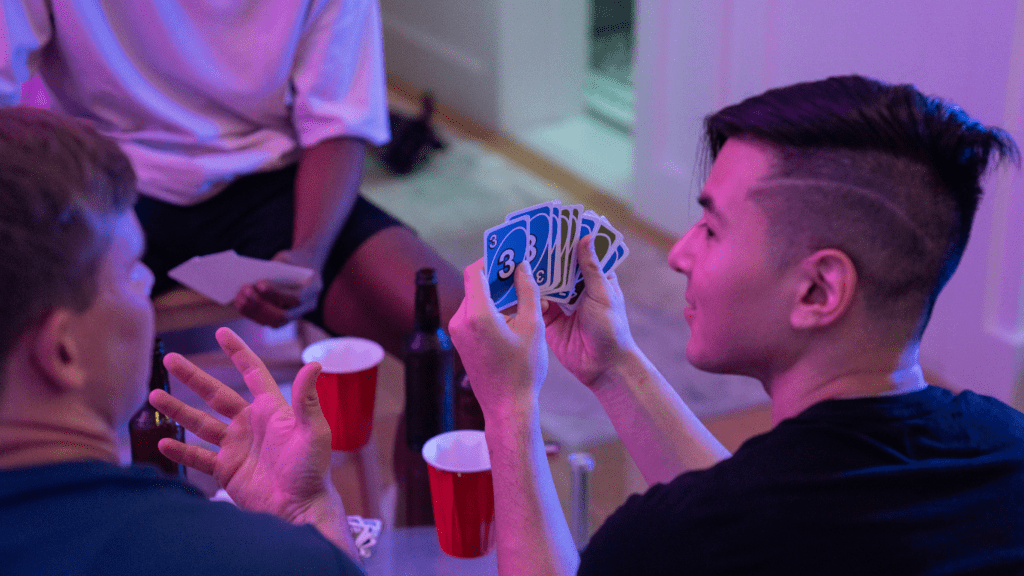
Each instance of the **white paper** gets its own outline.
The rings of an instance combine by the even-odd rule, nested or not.
[[[284,263],[241,256],[232,250],[219,253],[194,257],[169,271],[169,277],[211,299],[222,305],[229,305],[242,287],[265,279],[275,283],[302,286],[311,280],[314,273],[312,269]]]

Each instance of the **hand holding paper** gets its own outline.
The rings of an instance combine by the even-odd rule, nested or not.
[[[281,262],[251,258],[239,255],[232,250],[219,253],[194,257],[169,271],[168,275],[173,279],[223,305],[230,305],[242,287],[266,280],[276,283],[300,287],[312,281],[315,274],[314,270]]]

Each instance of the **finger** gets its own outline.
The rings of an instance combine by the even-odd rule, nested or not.
[[[163,413],[203,440],[219,446],[227,430],[227,425],[211,415],[203,411],[188,405],[175,398],[163,390],[152,390],[149,396],[150,403],[159,411]]]
[[[453,344],[458,350],[462,345],[463,328],[467,327],[470,319],[468,311],[468,305],[467,300],[464,296],[455,312],[449,320],[448,330]]]
[[[221,327],[216,332],[216,338],[224,351],[230,358],[254,396],[268,395],[272,398],[279,399],[281,403],[285,403],[279,387],[264,364],[240,337],[229,328]]]
[[[590,296],[601,302],[606,303],[610,302],[610,293],[609,278],[601,269],[594,249],[593,236],[588,234],[580,240],[577,251],[579,265],[583,276],[584,281]]]
[[[275,306],[260,296],[252,285],[241,287],[233,302],[233,306],[239,313],[248,318],[263,325],[278,327],[285,325],[289,320],[287,311],[281,307]]]
[[[540,290],[533,277],[531,268],[529,262],[525,261],[517,265],[514,274],[514,283],[517,295],[517,315],[525,315],[536,320],[541,319]]]
[[[543,319],[546,326],[550,325],[566,314],[564,312],[559,305],[553,305],[548,301],[543,301],[544,306],[543,307]]]
[[[268,281],[264,280],[259,282],[254,286],[256,293],[268,303],[278,308],[285,309],[291,309],[301,304],[301,299],[297,296],[302,286],[295,286],[292,290],[285,286],[277,286]]]
[[[321,421],[326,428],[327,424],[320,405],[316,384],[317,379],[322,367],[318,362],[312,362],[303,366],[299,371],[293,383],[292,390],[292,404],[297,421],[301,425],[316,427]]]
[[[229,419],[233,418],[249,404],[238,393],[211,376],[177,353],[168,353],[164,359],[164,364],[168,371],[203,399],[210,408]]]
[[[465,268],[464,273],[464,281],[465,295],[464,299],[467,315],[496,317],[498,313],[490,297],[490,292],[484,269],[485,265],[483,257]]]
[[[216,460],[216,453],[204,448],[197,446],[185,444],[175,439],[163,438],[158,443],[158,450],[168,458],[175,462],[209,475],[213,476]]]

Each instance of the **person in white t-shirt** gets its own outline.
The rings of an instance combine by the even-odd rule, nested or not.
[[[45,0],[26,0],[4,4],[0,104],[17,105],[24,83],[37,73],[49,94],[50,108],[82,119],[118,143],[133,163],[141,196],[136,208],[148,241],[145,263],[157,274],[156,295],[174,286],[166,271],[193,256],[233,249],[241,254],[302,265],[322,272],[310,285],[297,288],[262,281],[241,289],[232,305],[244,315],[265,325],[278,326],[304,315],[333,333],[363,336],[379,342],[390,352],[399,356],[412,327],[414,273],[421,267],[434,267],[439,272],[442,315],[446,322],[463,296],[459,274],[411,230],[358,195],[367,143],[384,144],[389,138],[379,7],[374,0],[264,0],[260,2],[185,2],[68,0],[55,9]]]

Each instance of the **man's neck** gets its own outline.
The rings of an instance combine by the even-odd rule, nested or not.
[[[772,414],[774,424],[797,415],[813,405],[826,400],[887,396],[913,392],[923,389],[927,386],[918,358],[918,346],[914,344],[908,347],[895,362],[851,364],[841,369],[834,368],[829,364],[815,366],[811,363],[796,366],[788,373],[775,378],[765,385],[772,399]]]
[[[73,427],[65,424],[23,419],[2,419],[0,423],[0,469],[27,467],[71,461],[99,460],[118,464],[118,455],[115,442],[111,435],[84,427]]]

